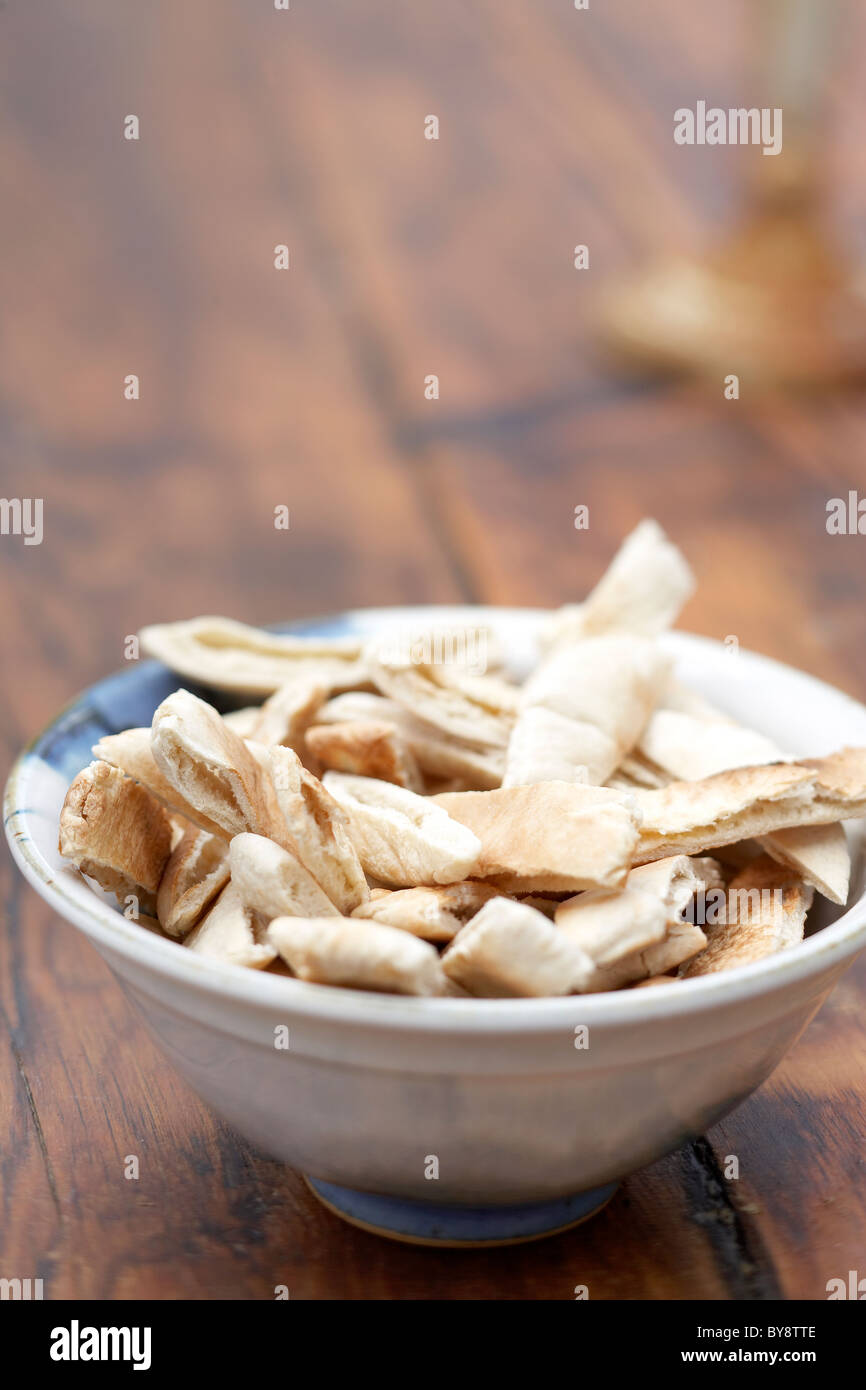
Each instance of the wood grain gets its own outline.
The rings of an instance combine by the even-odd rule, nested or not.
[[[654,254],[715,243],[736,214],[743,152],[682,150],[669,139],[672,110],[704,93],[739,99],[746,9],[703,0],[615,1],[579,13],[559,0],[404,5],[394,0],[296,0],[288,14],[228,1],[45,4],[0,10],[0,300],[0,493],[45,498],[45,543],[0,537],[3,765],[65,700],[121,661],[123,638],[146,622],[212,611],[261,622],[366,604],[459,600],[548,606],[581,596],[638,517],[655,514],[692,558],[701,583],[683,623],[801,665],[863,697],[866,687],[864,538],[826,535],[826,500],[862,486],[866,408],[861,398],[724,400],[722,391],[612,376],[593,338],[593,309],[604,283]],[[0,950],[0,1275],[44,1277],[49,1298],[266,1299],[283,1283],[297,1299],[571,1299],[579,1283],[598,1299],[824,1298],[827,1279],[858,1266],[866,1229],[861,1156],[866,1096],[861,1018],[866,966],[855,967],[765,1088],[705,1138],[628,1179],[603,1215],[572,1234],[507,1252],[434,1252],[397,1247],[344,1226],[317,1205],[298,1176],[257,1153],[206,1111],[169,1068],[103,963],[21,883],[3,857]],[[835,97],[835,142],[828,154],[829,201],[850,241],[863,229],[864,151],[851,132],[862,126],[866,27],[860,16]],[[123,117],[140,115],[141,140],[122,140]],[[573,270],[575,243],[590,245],[590,271]],[[124,376],[140,375],[141,400],[123,400]],[[440,116],[441,140],[423,140],[424,116]],[[291,270],[272,268],[276,244],[290,245]],[[274,531],[275,505],[290,506],[291,530]],[[590,506],[590,530],[574,531],[576,504]],[[737,1184],[721,1175],[728,1154],[741,1160]],[[123,1178],[124,1156],[135,1153],[142,1179]],[[440,399],[424,399],[427,374],[440,376]]]

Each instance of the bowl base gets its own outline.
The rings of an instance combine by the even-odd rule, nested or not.
[[[606,1205],[618,1187],[617,1183],[543,1202],[504,1206],[477,1206],[443,1205],[364,1192],[326,1182],[304,1175],[312,1192],[327,1209],[349,1223],[370,1233],[411,1244],[439,1247],[473,1248],[519,1244],[561,1233],[592,1217]]]

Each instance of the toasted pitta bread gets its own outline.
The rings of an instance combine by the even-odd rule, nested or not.
[[[307,730],[306,748],[325,768],[390,782],[421,794],[424,789],[423,779],[416,760],[403,736],[395,726],[387,722],[366,720],[322,725]]]
[[[592,976],[594,968],[591,958],[569,936],[552,925],[543,914],[523,904],[497,897],[488,902],[459,934],[442,956],[442,967],[448,978],[471,994],[482,997],[533,997],[560,996],[578,992]]]
[[[143,786],[172,813],[210,833],[227,838],[225,830],[213,820],[199,812],[165,776],[154,758],[151,746],[151,728],[131,728],[118,734],[104,736],[92,747],[94,757],[118,768]]]
[[[434,798],[422,797],[386,782],[329,771],[325,774],[324,786],[337,800],[348,817],[349,833],[366,872],[386,886],[401,887],[451,883],[465,879],[473,872],[481,846],[475,835],[462,824],[450,817]]]
[[[229,847],[231,878],[245,908],[257,913],[267,921],[283,916],[294,916],[310,918],[341,916],[339,912],[316,880],[295,855],[270,840],[254,834],[241,834],[233,838]]]
[[[796,873],[764,855],[750,864],[731,881],[728,888],[726,922],[706,922],[707,947],[680,969],[683,978],[691,978],[732,968],[758,960],[797,943],[803,938],[805,918],[812,901],[813,888],[803,883]]]
[[[803,879],[835,904],[846,905],[848,898],[851,867],[850,853],[845,833],[841,823],[827,825],[789,828],[761,838],[758,843],[774,860],[797,871]]]
[[[669,709],[658,709],[651,715],[638,744],[638,752],[652,765],[656,765],[673,779],[694,781],[734,768],[786,760],[785,756],[771,740],[752,730],[728,720],[708,720]]]
[[[512,735],[506,771],[506,783],[519,772],[529,776],[527,750],[538,749],[546,737],[561,744],[568,768],[586,767],[586,781],[598,786],[607,780],[639,738],[669,679],[670,660],[650,639],[620,634],[610,634],[557,648],[530,677],[525,686],[523,710]],[[549,722],[538,729],[538,716],[528,713],[539,706],[561,717],[554,731]],[[568,731],[561,719],[572,721]],[[529,729],[522,728],[525,720],[531,721]],[[543,760],[550,766],[550,751]],[[566,780],[579,780],[575,775]]]
[[[659,768],[661,779],[695,780],[726,770],[767,761],[782,761],[786,758],[770,740],[705,707],[694,713],[659,710],[652,715],[637,750],[638,757]],[[778,832],[778,844],[774,835],[763,836],[759,844],[778,861],[798,868],[804,878],[832,901],[843,904],[847,901],[850,864],[844,833],[839,825],[798,827]],[[619,772],[635,772],[636,759],[632,756],[621,765]]]
[[[557,925],[582,932],[578,938],[595,960],[598,968],[588,987],[593,990],[618,989],[643,977],[661,974],[693,956],[706,945],[706,938],[699,926],[682,921],[682,915],[697,893],[721,886],[724,881],[719,865],[711,858],[689,858],[681,854],[631,870],[621,894],[612,896],[605,916],[592,900],[595,895],[584,894],[557,910]],[[642,914],[637,905],[636,894],[649,898],[661,914],[664,924],[662,934],[653,938],[651,934],[652,920],[645,908]],[[598,932],[596,949],[591,949],[593,931]],[[590,900],[586,907],[581,906],[583,897]]]
[[[635,859],[638,864],[677,853],[695,853],[740,840],[767,835],[793,826],[830,824],[835,821],[866,814],[866,749],[847,749],[829,758],[800,760],[799,764],[775,764],[729,770],[695,782],[676,781],[659,790],[636,790],[633,795],[644,817]]]
[[[631,796],[613,790],[553,782],[490,791],[442,794],[432,799],[451,816],[471,830],[481,842],[481,855],[471,876],[490,881],[504,892],[541,892],[576,891],[584,888],[619,886],[625,878],[637,840],[636,818]]]
[[[85,874],[94,879],[105,889],[116,894],[121,902],[130,895],[138,898],[140,910],[153,916],[157,891],[170,851],[173,830],[167,812],[146,789],[106,762],[97,760],[81,771],[68,789],[60,814],[59,851]]]
[[[225,839],[210,834],[194,825],[189,825],[172,851],[161,878],[157,899],[157,916],[165,933],[174,938],[183,938],[229,881],[228,846]]]
[[[579,722],[541,706],[528,706],[521,714],[514,727],[508,747],[502,786],[511,787],[549,781],[559,781],[586,784],[590,782],[596,783],[599,771],[604,770],[618,753],[609,736],[583,722]]]
[[[639,523],[620,548],[603,577],[583,604],[564,606],[553,615],[546,628],[545,641],[550,645],[574,641],[586,636],[613,631],[626,631],[653,637],[667,629],[674,621],[695,588],[694,576],[685,559],[656,522],[648,519]]]
[[[280,815],[270,781],[251,753],[245,742],[232,731],[210,705],[187,691],[179,690],[163,701],[154,714],[151,742],[154,758],[165,777],[191,807],[230,837],[245,831],[278,838],[280,830]]]
[[[351,692],[331,699],[317,713],[317,723],[353,722],[359,720],[373,720],[390,724],[401,734],[423,773],[433,780],[458,779],[467,785],[462,789],[491,789],[501,784],[505,763],[505,752],[502,748],[480,747],[436,731],[415,717],[395,700],[362,692]]]
[[[490,898],[496,896],[495,890],[475,881],[465,881],[460,883],[436,887],[421,887],[395,891],[377,890],[372,893],[370,899],[354,910],[352,917],[371,920],[409,932],[431,942],[441,943],[450,941]]]
[[[376,923],[351,919],[305,919],[286,917],[271,922],[267,932],[268,939],[300,979],[343,987],[413,995],[439,995],[445,992],[445,981],[435,948],[410,933]]]
[[[314,672],[308,675],[300,674],[279,687],[258,709],[257,718],[244,736],[265,745],[287,745],[301,755],[304,750],[304,735],[319,709],[331,692],[332,685]]]
[[[281,814],[289,835],[283,846],[294,854],[318,882],[341,914],[346,915],[368,898],[368,887],[359,856],[350,836],[348,817],[335,799],[317,778],[304,767],[293,750],[285,747],[272,747],[264,752]]]
[[[433,729],[481,748],[506,749],[513,721],[509,715],[494,712],[456,687],[439,684],[435,675],[436,668],[422,665],[398,665],[379,660],[375,650],[371,649],[365,656],[371,679],[382,693],[410,711],[412,715]]]
[[[216,902],[201,921],[185,939],[184,946],[197,953],[218,960],[255,969],[265,969],[275,958],[277,953],[273,946],[263,938],[254,916],[243,904],[236,886],[230,882],[223,890]]]
[[[188,621],[147,626],[138,633],[142,649],[191,682],[248,696],[267,696],[298,675],[306,677],[316,673],[333,690],[346,690],[366,680],[360,660],[361,644],[357,639],[332,639],[275,634],[222,617],[201,617]]]

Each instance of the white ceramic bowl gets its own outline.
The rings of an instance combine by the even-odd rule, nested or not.
[[[170,1060],[199,1094],[257,1146],[321,1180],[369,1192],[439,1204],[535,1204],[606,1185],[703,1132],[762,1083],[802,1031],[840,975],[866,943],[862,826],[850,827],[854,864],[851,905],[845,912],[821,901],[812,914],[827,925],[800,945],[760,963],[666,988],[544,1000],[417,999],[334,989],[209,961],[127,922],[59,858],[56,847],[58,812],[69,780],[88,759],[86,744],[107,728],[143,721],[176,680],[154,663],[144,663],[86,692],[17,762],[6,791],[6,828],[14,856],[35,890],[96,947],[138,1005]],[[796,754],[819,754],[845,744],[866,744],[866,708],[829,686],[766,658],[682,633],[665,638],[682,678],[714,702]],[[489,623],[499,633],[516,668],[530,661],[541,615],[533,610],[461,609],[359,611],[293,629],[341,632],[404,628],[433,616],[444,624]],[[275,1047],[276,1029],[289,1027],[289,1049]],[[589,1047],[575,1047],[575,1028],[589,1029]],[[430,1155],[438,1159],[438,1179],[430,1180]]]

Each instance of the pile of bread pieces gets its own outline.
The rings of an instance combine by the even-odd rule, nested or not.
[[[413,995],[466,997],[557,996],[676,982],[761,959],[800,941],[815,890],[839,905],[847,901],[850,861],[842,820],[866,814],[866,748],[795,761],[764,736],[735,722],[675,680],[660,638],[695,587],[688,564],[654,521],[644,521],[632,532],[585,603],[563,607],[547,620],[538,665],[521,686],[490,663],[482,674],[462,660],[406,660],[384,642],[276,635],[224,619],[206,618],[143,629],[141,647],[198,687],[256,701],[222,716],[206,700],[180,688],[157,707],[151,726],[103,737],[67,792],[60,819],[60,852],[98,885],[116,894],[125,914],[202,956],[336,986]],[[693,904],[712,895],[717,909],[701,918]]]

